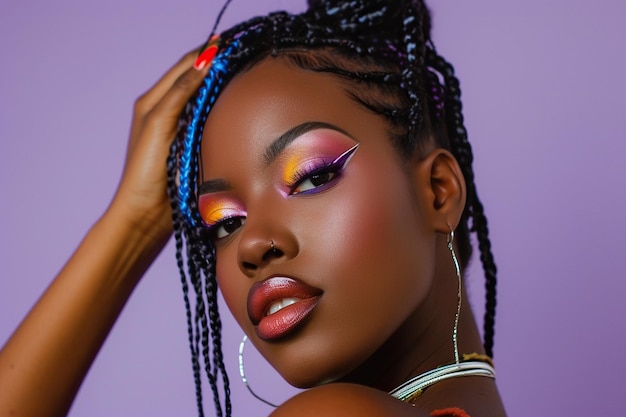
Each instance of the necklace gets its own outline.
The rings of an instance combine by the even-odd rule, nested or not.
[[[466,376],[483,376],[491,378],[495,378],[495,369],[489,364],[478,361],[468,361],[442,366],[419,375],[405,382],[393,390],[388,393],[403,402],[408,402],[420,396],[426,388],[438,382],[451,378]]]

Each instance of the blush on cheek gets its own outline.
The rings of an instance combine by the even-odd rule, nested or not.
[[[342,195],[341,203],[334,209],[332,228],[324,235],[331,239],[335,235],[334,248],[327,252],[338,265],[345,265],[346,269],[344,279],[350,279],[359,292],[371,291],[367,296],[381,308],[406,309],[399,306],[388,306],[384,298],[398,299],[398,291],[410,291],[412,300],[407,300],[407,305],[417,303],[422,299],[430,285],[429,277],[434,266],[432,247],[434,240],[427,237],[423,215],[416,206],[407,175],[397,166],[387,165],[378,167],[375,161],[360,160],[358,166],[353,164],[351,174],[356,180],[341,189]],[[369,284],[365,286],[363,280],[370,280]],[[375,175],[383,171],[385,175]]]
[[[420,234],[421,224],[420,215],[412,203],[408,181],[404,174],[399,170],[395,173],[388,171],[386,176],[369,175],[366,181],[355,181],[354,195],[360,197],[352,199],[351,208],[354,226],[350,232],[353,236],[350,241],[383,249],[386,244],[397,250],[403,245],[407,244],[406,239]],[[375,189],[379,192],[371,192]]]

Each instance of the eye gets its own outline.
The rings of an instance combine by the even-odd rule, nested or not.
[[[238,197],[226,192],[211,193],[201,194],[198,199],[198,210],[205,229],[205,237],[215,242],[228,236],[244,225],[247,214],[244,203]]]
[[[329,183],[338,176],[339,170],[335,171],[329,170],[327,171],[318,172],[310,174],[297,183],[295,187],[292,189],[291,194],[294,195],[302,193],[306,193],[317,189]],[[332,169],[332,166],[327,168]]]
[[[215,224],[210,227],[210,231],[213,238],[217,240],[227,237],[245,224],[245,217],[238,216],[240,217],[232,217],[224,219]]]
[[[312,194],[323,191],[331,187],[339,177],[354,154],[359,145],[356,144],[327,165],[324,165],[309,172],[305,172],[297,175],[298,179],[291,187],[290,195],[307,194]]]

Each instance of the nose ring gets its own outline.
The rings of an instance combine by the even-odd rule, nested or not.
[[[270,245],[272,253],[275,253],[276,251],[275,245],[273,241],[274,240],[270,240]]]

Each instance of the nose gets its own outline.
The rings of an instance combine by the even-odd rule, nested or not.
[[[298,252],[298,244],[294,235],[284,226],[270,227],[256,227],[248,218],[239,243],[238,250],[238,262],[240,270],[247,276],[251,278],[255,277],[264,267],[273,263],[277,263],[284,262],[295,257]]]

